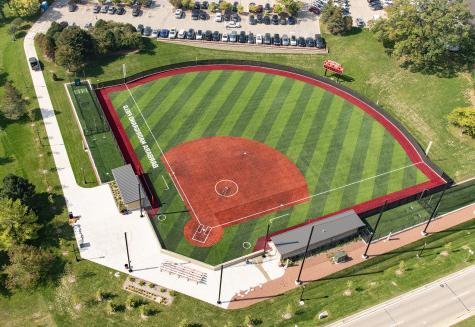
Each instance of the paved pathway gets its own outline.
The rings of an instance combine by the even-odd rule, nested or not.
[[[68,210],[81,217],[74,227],[78,245],[82,243],[88,245],[80,250],[81,257],[125,273],[124,265],[127,261],[124,236],[124,232],[127,232],[131,260],[134,270],[133,275],[213,304],[217,302],[219,279],[219,271],[208,270],[185,260],[179,260],[162,252],[158,239],[148,218],[141,218],[137,211],[125,216],[119,213],[108,184],[92,188],[83,188],[77,185],[48,92],[43,72],[30,70],[31,76],[53,155]],[[283,275],[283,269],[278,266],[277,257],[269,257],[263,263],[249,264],[237,264],[224,270],[224,280],[222,293],[223,307],[227,307],[231,298],[239,291],[253,288],[265,282],[269,276],[274,279]],[[25,38],[24,49],[27,58],[38,57],[34,45],[34,36],[40,32],[45,32],[53,20],[58,20],[57,7],[64,5],[65,1],[53,3],[54,4],[31,28]],[[165,261],[171,261],[185,265],[190,268],[207,273],[207,284],[197,284],[159,271],[160,264]]]

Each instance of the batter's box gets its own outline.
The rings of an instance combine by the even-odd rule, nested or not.
[[[192,237],[192,240],[197,241],[195,242],[205,243],[207,240],[212,229],[212,227],[201,224],[199,224],[194,233]]]

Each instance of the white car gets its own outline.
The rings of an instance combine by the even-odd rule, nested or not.
[[[169,35],[169,39],[175,39],[177,37],[177,33],[176,28],[171,28],[173,29],[170,29]]]
[[[153,29],[152,32],[151,36],[155,38],[158,38],[159,34],[159,30],[157,29]]]
[[[226,24],[227,29],[228,28],[240,28],[241,26],[242,25],[238,22],[232,21],[228,22]]]
[[[261,34],[257,34],[256,37],[256,44],[262,44],[263,42],[262,36]]]
[[[290,40],[290,45],[293,46],[297,46],[297,39],[295,35],[291,35]]]
[[[203,34],[201,30],[198,30],[196,34],[196,40],[202,40],[203,38]]]
[[[363,28],[365,25],[364,19],[360,17],[356,18],[356,25],[361,28]]]
[[[182,18],[183,14],[183,13],[182,9],[176,9],[175,14],[175,18],[180,19]]]
[[[177,38],[180,39],[184,39],[186,35],[186,33],[184,29],[180,29],[177,35]]]
[[[219,13],[216,13],[215,20],[215,22],[222,22],[223,18],[221,13],[217,12]]]
[[[229,38],[228,40],[228,35],[227,33],[223,33],[221,39],[222,42],[228,42]]]

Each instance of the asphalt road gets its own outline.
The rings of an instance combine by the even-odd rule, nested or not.
[[[328,326],[335,327],[363,326],[368,327],[401,326],[449,326],[474,314],[475,314],[475,266],[471,266],[463,270],[426,285],[413,291],[404,294],[391,300],[334,323]]]

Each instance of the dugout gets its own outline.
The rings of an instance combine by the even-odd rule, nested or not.
[[[329,217],[319,221],[314,222],[271,237],[273,243],[283,259],[294,257],[304,254],[312,226],[315,226],[309,246],[309,251],[330,247],[342,241],[350,239],[358,235],[360,228],[364,227],[365,225],[353,209]]]
[[[142,198],[142,208],[149,208],[150,204],[140,180],[135,174],[131,165],[127,163],[127,165],[112,169],[112,174],[116,182],[121,196],[127,209],[131,211],[134,210],[140,209],[140,198]]]

